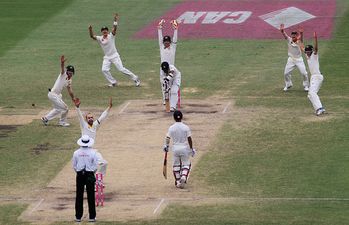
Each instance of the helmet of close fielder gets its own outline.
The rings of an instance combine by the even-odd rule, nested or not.
[[[101,29],[101,32],[105,30],[108,31],[109,31],[109,30],[107,26],[103,26]]]
[[[161,67],[161,68],[166,74],[169,70],[169,63],[167,62],[162,62]]]
[[[310,52],[308,51],[313,51],[313,46],[311,45],[306,45],[305,48],[306,53],[307,51]]]
[[[171,42],[171,37],[167,35],[163,37],[163,42]]]
[[[69,64],[66,68],[66,70],[73,73],[74,75],[75,71],[74,66],[70,65]]]

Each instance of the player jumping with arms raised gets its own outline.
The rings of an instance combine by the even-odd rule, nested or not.
[[[66,122],[66,120],[68,112],[68,107],[62,99],[62,95],[61,93],[64,87],[67,87],[67,90],[72,99],[75,100],[71,85],[72,83],[72,77],[74,74],[75,70],[73,66],[69,64],[65,69],[64,64],[66,60],[62,54],[60,61],[61,65],[61,72],[58,77],[52,89],[49,89],[48,97],[50,101],[51,101],[53,105],[53,109],[47,114],[43,117],[41,119],[44,124],[44,125],[48,125],[48,122],[53,119],[57,116],[60,115],[60,119],[58,123],[59,126],[63,126],[65,127],[70,125],[70,124]]]
[[[116,79],[112,76],[110,71],[112,62],[119,71],[128,76],[134,81],[136,86],[140,86],[140,81],[138,77],[133,73],[129,70],[124,67],[121,60],[120,56],[115,46],[115,39],[119,15],[115,13],[112,31],[110,34],[108,27],[102,27],[101,30],[102,36],[98,36],[94,35],[91,24],[89,27],[89,33],[91,38],[97,41],[103,50],[105,55],[103,59],[102,70],[105,77],[109,82],[108,87],[116,87],[117,83]]]
[[[280,24],[280,30],[284,37],[287,41],[288,45],[288,57],[287,64],[286,64],[284,72],[285,86],[283,90],[286,91],[292,87],[293,86],[291,78],[291,72],[297,67],[302,75],[303,77],[303,85],[304,91],[308,91],[309,89],[309,83],[308,76],[302,56],[302,51],[301,51],[303,35],[303,30],[299,30],[299,34],[296,30],[291,33],[291,37],[288,36],[284,29],[284,24]]]
[[[319,116],[324,113],[325,113],[325,110],[323,106],[317,93],[318,93],[322,84],[324,78],[320,71],[319,66],[318,46],[317,35],[315,31],[314,33],[314,47],[311,45],[307,45],[305,48],[305,52],[308,64],[309,70],[311,74],[310,85],[308,95],[308,97],[312,104],[316,115]]]
[[[162,19],[159,23],[158,26],[158,37],[160,52],[160,56],[161,62],[159,63],[167,62],[171,65],[175,65],[175,57],[177,44],[178,34],[178,24],[176,20],[171,20],[172,27],[174,30],[173,38],[171,41],[171,37],[167,35],[163,36],[162,30],[164,22],[166,21]],[[164,78],[165,74],[161,68],[160,69],[160,81],[163,98],[163,104],[165,104],[165,97],[164,82]]]

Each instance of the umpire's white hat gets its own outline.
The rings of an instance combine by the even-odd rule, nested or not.
[[[77,142],[78,145],[82,147],[89,147],[93,146],[94,142],[94,139],[89,137],[88,135],[83,135]]]

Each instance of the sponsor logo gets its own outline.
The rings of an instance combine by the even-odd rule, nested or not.
[[[170,10],[164,15],[145,27],[134,35],[135,38],[157,38],[157,25],[160,19],[170,20],[177,19],[179,23],[179,38],[214,38],[237,39],[278,39],[282,38],[279,30],[280,24],[284,24],[286,29],[292,30],[296,30],[298,26],[302,26],[306,34],[317,30],[319,37],[327,39],[331,38],[333,24],[333,20],[335,16],[336,4],[336,0],[309,0],[305,1],[291,0],[278,1],[276,0],[256,0],[234,1],[223,1],[219,0],[211,1],[202,1],[186,1],[179,4]],[[172,35],[173,31],[169,23],[164,25],[163,31],[165,35],[167,34]]]

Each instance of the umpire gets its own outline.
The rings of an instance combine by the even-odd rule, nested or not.
[[[73,163],[73,167],[77,174],[76,179],[76,190],[75,213],[75,221],[80,222],[83,215],[83,202],[84,188],[86,184],[89,213],[89,222],[96,222],[95,194],[95,177],[94,173],[97,168],[98,159],[95,150],[90,147],[94,145],[94,139],[93,139],[86,135],[83,135],[76,143],[81,147],[74,152],[72,161]]]

